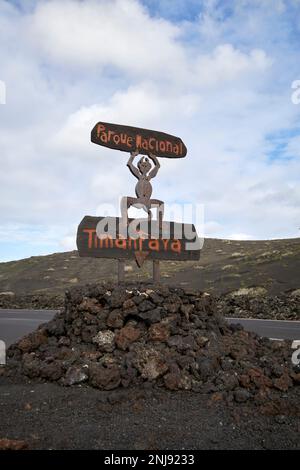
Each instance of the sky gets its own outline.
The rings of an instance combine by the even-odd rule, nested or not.
[[[99,147],[89,141],[91,129],[99,120],[158,130],[181,137],[189,150],[184,159],[160,159],[161,169],[153,184],[153,197],[164,200],[167,207],[200,204],[204,209],[204,226],[199,229],[205,237],[248,240],[299,237],[300,229],[300,0],[37,0],[15,1],[0,0],[0,262],[74,249],[77,226],[85,215],[118,215],[119,196],[134,194],[135,183],[126,166],[128,154]]]

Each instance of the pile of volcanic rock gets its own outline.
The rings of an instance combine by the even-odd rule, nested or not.
[[[255,318],[277,320],[300,320],[300,290],[299,294],[287,293],[283,293],[277,296],[260,295],[256,296],[250,295],[234,295],[230,294],[219,297],[217,301],[217,308],[225,317],[244,318]]]
[[[149,287],[141,285],[136,287],[102,284],[88,286],[84,288],[74,288],[66,293],[65,306],[53,319],[9,348],[8,370],[12,374],[20,373],[30,378],[54,381],[66,386],[85,383],[102,390],[111,390],[118,387],[145,386],[165,387],[170,390],[188,390],[218,394],[228,394],[239,403],[286,391],[300,382],[300,374],[292,368],[290,342],[279,342],[261,338],[245,331],[239,325],[229,326],[217,309],[214,298],[207,294],[164,286]]]

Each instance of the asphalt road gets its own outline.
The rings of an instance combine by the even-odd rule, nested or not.
[[[267,337],[271,339],[281,339],[300,340],[300,321],[271,320],[255,319],[246,319],[228,318],[227,320],[231,323],[238,323],[242,325],[245,330],[252,331],[262,336]]]
[[[12,309],[0,309],[0,340],[5,341],[7,347],[8,346],[30,332],[34,330],[41,324],[47,322],[52,319],[56,312],[55,310],[34,310]]]
[[[36,329],[42,323],[48,322],[53,317],[56,312],[55,310],[34,310],[12,309],[0,309],[0,340],[5,341],[7,347],[8,346],[26,334]],[[259,320],[255,319],[244,319],[228,318],[229,323],[240,323],[246,330],[253,331],[260,335],[275,339],[283,339],[300,340],[300,321]]]

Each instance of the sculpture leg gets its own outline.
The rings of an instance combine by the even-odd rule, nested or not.
[[[159,225],[159,229],[162,233],[162,223],[164,215],[164,203],[163,203],[159,205],[157,211],[158,209],[158,217]]]
[[[148,222],[151,223],[152,217],[151,207],[150,206],[146,206],[146,210],[148,214]]]
[[[123,197],[120,204],[122,224],[124,228],[128,226],[128,209],[129,209],[131,205],[133,205],[136,200],[136,198],[130,197]]]
[[[128,218],[128,211],[127,202],[128,198],[126,197],[122,197],[120,204],[121,214],[122,224],[126,226],[127,226]]]
[[[151,199],[150,202],[150,206],[155,206],[157,209],[157,218],[159,226],[159,230],[162,231],[162,223],[164,215],[164,202],[156,199]]]

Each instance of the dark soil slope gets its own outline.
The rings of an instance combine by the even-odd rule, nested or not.
[[[294,239],[263,241],[235,241],[212,239],[206,239],[201,254],[201,259],[197,262],[161,262],[162,282],[173,285],[180,285],[216,294],[226,293],[242,288],[259,287],[261,291],[274,295],[283,292],[293,291],[300,288],[300,239]],[[79,258],[77,251],[44,256],[32,257],[27,259],[5,263],[0,263],[0,292],[7,292],[3,295],[7,297],[17,294],[63,293],[66,288],[78,285],[105,280],[116,280],[117,264],[115,260],[84,258]],[[149,280],[151,276],[151,263],[146,262],[141,270],[136,267],[135,262],[128,262],[126,268],[126,277],[129,281]]]

